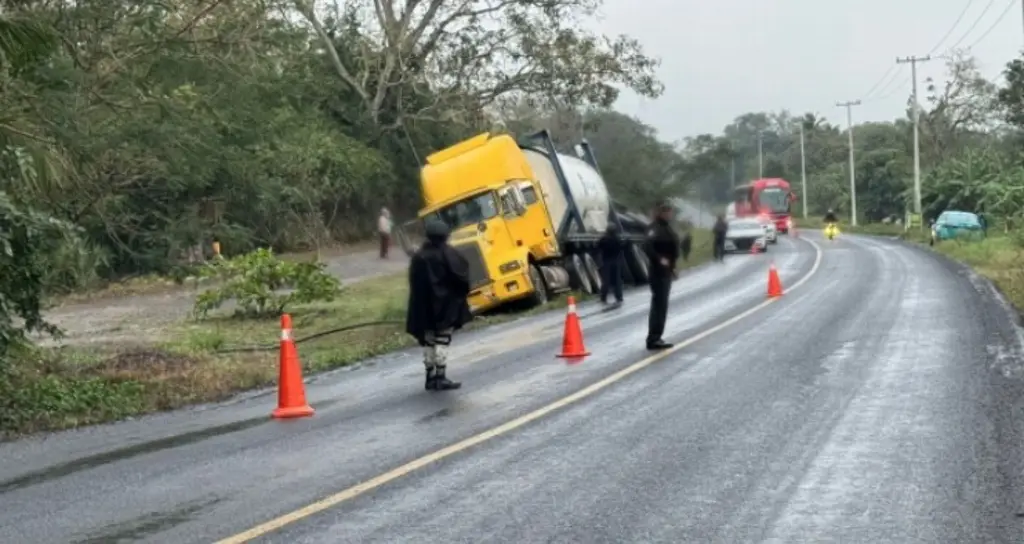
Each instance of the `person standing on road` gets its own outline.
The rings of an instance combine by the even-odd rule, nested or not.
[[[676,276],[675,268],[680,252],[680,239],[671,226],[674,210],[670,203],[665,202],[657,208],[655,218],[647,236],[646,251],[650,261],[649,280],[652,297],[649,318],[649,330],[646,342],[648,350],[663,350],[673,346],[666,342],[662,339],[666,322],[669,298],[672,283]]]
[[[377,227],[380,243],[380,259],[387,259],[392,229],[391,215],[389,211],[386,207],[382,207],[380,213],[378,220],[378,227]]]
[[[688,261],[689,256],[692,248],[692,225],[688,223],[684,225],[684,230],[681,236],[681,241],[680,245],[682,258],[684,262]]]
[[[417,340],[423,350],[426,373],[425,390],[453,390],[461,387],[461,383],[450,381],[446,376],[446,365],[453,332],[473,319],[467,300],[470,289],[468,261],[457,251],[447,243],[450,232],[446,224],[438,220],[429,220],[425,226],[426,241],[412,257],[409,270],[409,297],[406,320],[406,331]]]
[[[715,224],[712,229],[714,240],[713,256],[716,261],[724,262],[725,248],[725,241],[728,228],[728,224],[723,215],[717,215]]]
[[[602,283],[600,297],[602,304],[606,304],[610,289],[614,294],[617,306],[623,303],[623,285],[621,264],[623,259],[623,243],[617,225],[609,223],[605,233],[598,242],[598,246],[601,257],[601,262]]]

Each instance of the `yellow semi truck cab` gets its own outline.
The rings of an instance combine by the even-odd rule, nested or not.
[[[422,192],[425,206],[419,213],[420,219],[435,217],[445,222],[452,229],[451,244],[465,256],[470,263],[471,291],[469,302],[474,311],[481,311],[530,295],[533,291],[529,264],[531,257],[542,260],[558,254],[559,249],[555,231],[547,211],[537,197],[539,193],[531,167],[515,141],[507,135],[492,137],[485,133],[428,156],[421,174]]]

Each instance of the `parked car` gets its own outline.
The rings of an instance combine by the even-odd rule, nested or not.
[[[933,245],[937,242],[957,238],[980,238],[984,236],[984,227],[978,215],[970,212],[951,210],[947,210],[942,212],[936,220],[932,223],[930,244]]]
[[[755,218],[735,218],[729,220],[725,240],[725,249],[727,252],[744,251],[750,251],[756,248],[761,251],[767,251],[768,243],[765,229],[761,222]]]
[[[778,231],[774,221],[767,217],[760,217],[759,219],[764,229],[767,242],[771,244],[776,244],[778,241]]]

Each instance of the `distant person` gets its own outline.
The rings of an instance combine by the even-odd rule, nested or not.
[[[681,255],[684,262],[688,261],[689,256],[692,248],[692,229],[690,223],[685,223],[680,243]]]
[[[409,297],[406,324],[406,332],[415,338],[423,349],[423,360],[426,370],[425,390],[453,390],[461,387],[461,383],[450,381],[446,376],[446,365],[453,332],[472,320],[467,298],[470,290],[469,267],[467,260],[447,243],[450,232],[446,224],[438,220],[428,220],[425,226],[426,240],[419,250],[412,256],[409,269]]]
[[[723,215],[717,215],[715,223],[712,228],[713,236],[713,256],[716,261],[724,262],[725,250],[725,241],[728,229],[728,223]]]
[[[831,224],[838,223],[838,220],[832,208],[829,208],[826,213],[823,221],[827,224]]]
[[[614,295],[617,306],[623,302],[623,282],[622,278],[623,242],[617,225],[610,223],[605,232],[598,242],[598,247],[601,258],[601,268],[602,282],[600,298],[602,304],[606,304],[610,290]]]
[[[385,207],[381,207],[377,228],[379,236],[380,246],[380,258],[384,259],[388,258],[392,228],[392,223],[390,211]]]
[[[675,268],[680,254],[681,244],[678,236],[671,226],[674,210],[670,203],[665,202],[656,209],[654,220],[647,236],[646,251],[650,261],[649,283],[652,294],[649,318],[649,328],[646,344],[648,350],[662,350],[671,348],[672,344],[665,342],[662,337],[665,329],[671,285],[676,276]]]

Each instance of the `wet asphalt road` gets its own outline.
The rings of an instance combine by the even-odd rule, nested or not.
[[[847,236],[829,245],[815,235],[821,258],[809,242],[785,238],[767,255],[744,255],[694,270],[675,283],[667,339],[685,340],[762,302],[769,258],[775,261],[786,286],[815,270],[807,282],[772,305],[679,351],[578,403],[262,537],[260,542],[866,542],[1024,542],[1021,445],[1021,338],[986,283],[925,251],[888,240]],[[460,392],[438,395],[421,391],[421,365],[414,351],[381,358],[356,369],[322,376],[307,386],[317,416],[284,424],[266,419],[275,399],[269,391],[225,404],[0,446],[0,542],[210,542],[233,535],[541,407],[645,358],[647,292],[634,290],[615,313],[581,304],[586,341],[594,356],[574,366],[555,359],[563,316],[555,313],[460,337],[449,373],[466,383]]]

